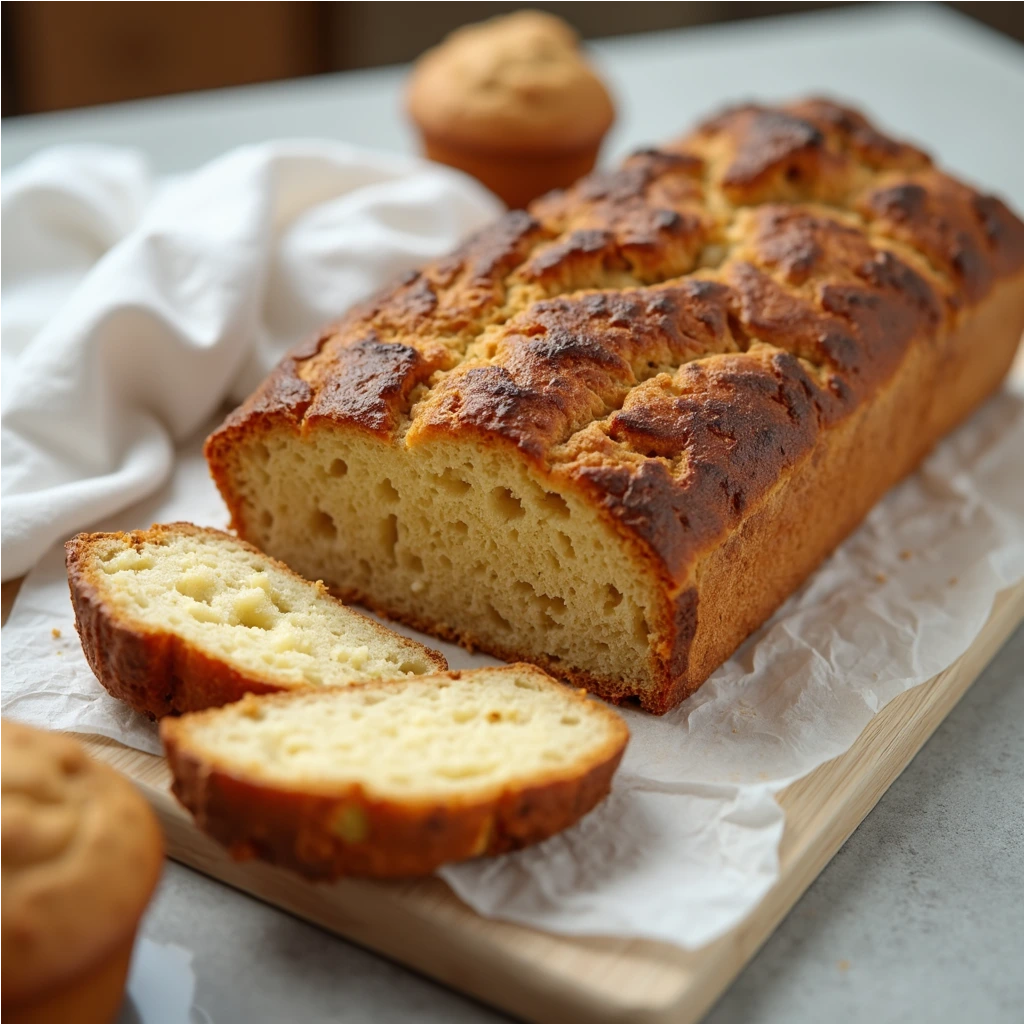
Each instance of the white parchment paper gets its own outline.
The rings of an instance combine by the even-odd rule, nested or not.
[[[610,799],[574,828],[533,849],[445,869],[442,874],[460,897],[480,912],[563,933],[647,937],[695,948],[722,934],[752,910],[778,876],[778,848],[785,820],[773,795],[793,780],[849,748],[871,717],[896,695],[931,678],[964,652],[984,624],[997,593],[1024,576],[1024,397],[1012,390],[997,396],[935,451],[917,474],[889,494],[860,529],[792,599],[679,709],[661,719],[628,710],[632,739]],[[28,577],[2,636],[2,713],[45,726],[106,735],[151,753],[160,750],[155,728],[105,694],[86,664],[76,639],[61,550],[55,547]],[[227,517],[205,470],[197,439],[181,451],[172,480],[157,496],[98,527],[124,529],[180,518],[222,527]],[[403,632],[441,648],[455,668],[494,663],[402,628]]]

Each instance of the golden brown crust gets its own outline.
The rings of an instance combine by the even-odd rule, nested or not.
[[[881,170],[911,171],[931,165],[930,157],[914,147],[879,133],[860,113],[824,99],[809,99],[773,109],[753,104],[731,108],[704,123],[690,135],[669,145],[674,150],[699,153],[710,165],[712,186],[721,189],[725,201],[735,206],[782,201],[805,202],[821,201],[843,207],[853,192]]]
[[[726,544],[789,475],[827,450],[826,436],[893,387],[935,389],[934,374],[908,370],[918,349],[932,353],[928,367],[963,358],[957,342],[996,292],[1005,295],[1006,318],[991,339],[973,339],[979,365],[1005,369],[1024,306],[1019,280],[1024,267],[1024,225],[1000,202],[946,176],[917,148],[886,137],[854,111],[817,98],[776,109],[748,106],[729,110],[661,150],[636,155],[614,174],[594,176],[533,204],[516,249],[486,282],[487,302],[472,314],[462,279],[442,284],[434,267],[424,270],[438,305],[392,336],[396,361],[406,346],[429,360],[439,345],[444,352],[405,389],[395,368],[388,429],[375,428],[383,441],[411,446],[446,436],[509,449],[560,489],[584,493],[663,582],[666,604],[653,653],[665,669],[663,695],[687,692],[697,686],[683,648],[696,636],[694,590],[701,561]],[[318,389],[342,372],[338,352],[372,322],[358,313],[330,344],[279,375],[207,444],[211,470],[242,534],[247,525],[230,473],[235,445],[271,426],[269,409],[286,410],[293,372]],[[884,490],[868,480],[860,487],[851,528]],[[934,444],[939,418],[920,406],[926,426],[906,426]],[[288,425],[300,439],[312,423],[293,406]],[[980,370],[971,403],[979,401],[996,383]],[[438,310],[453,306],[469,314],[454,330]],[[911,469],[917,459],[898,466],[886,487]],[[963,374],[948,386],[965,390]]]
[[[575,32],[562,20],[538,11],[522,11],[459,29],[419,59],[410,78],[407,94],[409,113],[422,132],[453,147],[488,153],[497,158],[507,154],[555,154],[595,148],[614,120],[614,107],[605,86],[585,61]]]
[[[277,681],[249,670],[241,672],[226,661],[206,654],[170,629],[163,630],[135,619],[113,605],[105,590],[105,580],[96,564],[95,549],[100,542],[115,538],[134,548],[182,534],[204,536],[243,546],[280,571],[313,586],[284,565],[227,533],[186,523],[155,524],[149,530],[114,534],[80,534],[66,542],[66,564],[77,629],[88,664],[108,692],[151,719],[214,707],[238,700],[247,693],[269,693],[284,689]],[[395,637],[432,662],[439,671],[448,667],[442,655],[411,640]],[[382,625],[371,623],[380,633],[390,633]]]
[[[162,834],[153,814],[133,786],[109,767],[90,761],[79,744],[69,737],[6,721],[2,722],[3,913],[3,1013],[36,1006],[58,991],[77,985],[81,993],[91,988],[90,977],[102,980],[109,962],[115,984],[123,975],[135,930],[157,883],[163,860]]]
[[[857,197],[856,208],[868,223],[872,232],[910,247],[919,252],[938,274],[952,284],[950,299],[955,305],[976,305],[984,300],[996,282],[1017,273],[1024,258],[1024,227],[999,198],[981,194],[931,167],[911,174],[899,175],[887,174]]]
[[[475,800],[425,802],[382,799],[366,792],[360,785],[294,791],[259,779],[257,770],[243,775],[233,766],[219,764],[188,745],[191,716],[161,722],[161,737],[173,778],[173,793],[194,816],[199,827],[227,847],[238,860],[255,857],[290,869],[319,882],[344,876],[409,877],[429,874],[445,863],[506,852],[539,842],[567,828],[592,809],[606,796],[628,740],[628,730],[620,717],[602,708],[612,726],[608,743],[583,765],[555,770],[523,787],[501,789]],[[336,825],[340,817],[354,814],[364,826],[357,841],[340,833]],[[438,678],[459,678],[460,672],[416,680],[425,685]],[[565,697],[585,703],[586,697],[569,691]],[[263,699],[261,708],[273,707]]]

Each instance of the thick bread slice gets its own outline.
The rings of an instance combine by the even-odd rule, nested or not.
[[[334,686],[380,678],[432,673],[448,667],[442,655],[394,633],[330,596],[321,582],[311,583],[251,546],[223,532],[175,522],[132,533],[80,534],[66,543],[66,562],[77,627],[88,663],[108,692],[152,718],[219,705],[240,699],[246,692],[266,692],[313,686]]]
[[[557,683],[537,668],[521,665],[371,683],[353,687],[248,697],[235,704],[161,722],[161,735],[174,779],[174,792],[204,830],[241,858],[258,857],[319,881],[347,875],[390,877],[428,874],[444,863],[513,849],[545,839],[577,821],[606,795],[629,736],[624,720],[611,709]]]

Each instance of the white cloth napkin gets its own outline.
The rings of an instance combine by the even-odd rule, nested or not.
[[[25,574],[53,543],[154,491],[171,472],[175,444],[190,434],[226,399],[242,399],[289,346],[405,270],[446,251],[501,210],[497,200],[469,178],[427,162],[373,154],[335,143],[291,142],[241,148],[177,180],[156,182],[136,152],[100,147],[51,149],[4,176],[2,195],[2,579]]]
[[[21,348],[10,398],[19,512],[11,533],[28,549],[16,564],[27,567],[51,542],[156,486],[172,460],[171,440],[190,432],[167,484],[145,501],[103,518],[98,527],[129,529],[179,517],[222,527],[227,517],[199,454],[207,416],[231,385],[244,391],[280,344],[325,319],[400,267],[445,248],[493,205],[467,183],[436,172],[366,172],[372,161],[332,148],[269,147],[239,152],[169,187],[154,200],[139,163],[126,154],[80,154],[82,173],[67,180],[67,154],[48,156],[22,171],[10,207],[22,225],[8,278],[8,237],[4,234],[4,359]],[[576,827],[531,850],[447,868],[441,875],[477,911],[564,933],[648,937],[697,948],[746,917],[778,877],[778,848],[785,821],[774,795],[791,781],[849,748],[871,717],[900,692],[927,680],[952,663],[977,636],[999,591],[1024,577],[1024,398],[1010,391],[992,400],[874,510],[864,525],[696,695],[663,719],[627,711],[632,738],[610,798]],[[142,750],[160,750],[154,727],[106,694],[90,672],[78,645],[59,545],[54,545],[27,579],[2,637],[2,713],[45,726],[109,735]],[[459,668],[492,662],[421,636]],[[9,511],[7,440],[4,436],[4,512]],[[8,575],[8,523],[4,518],[4,574]],[[46,198],[49,179],[65,182]]]

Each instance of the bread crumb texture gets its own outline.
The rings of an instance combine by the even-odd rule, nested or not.
[[[321,584],[312,584],[225,533],[174,524],[132,534],[85,535],[82,559],[85,578],[95,586],[110,616],[149,629],[173,634],[183,642],[245,674],[282,686],[343,684],[355,680],[422,674],[444,667],[442,658],[387,630],[332,598]]]
[[[414,681],[363,685],[343,690],[261,697],[251,695],[236,704],[185,719],[182,728],[191,751],[236,775],[281,787],[325,791],[359,785],[369,798],[431,800],[472,799],[561,772],[574,772],[624,744],[627,732],[617,714],[558,684],[530,665],[461,673],[458,678],[435,676]],[[351,838],[363,829],[358,816],[343,814],[336,823],[340,833]]]
[[[376,438],[336,436],[323,429],[296,452],[288,435],[271,436],[258,446],[246,494],[260,495],[259,542],[302,571],[323,570],[345,593],[418,623],[424,607],[436,621],[461,623],[463,636],[488,637],[494,647],[541,653],[595,672],[629,678],[647,661],[652,601],[647,577],[635,571],[629,553],[582,495],[559,491],[498,451],[441,443],[417,449],[382,449]]]

